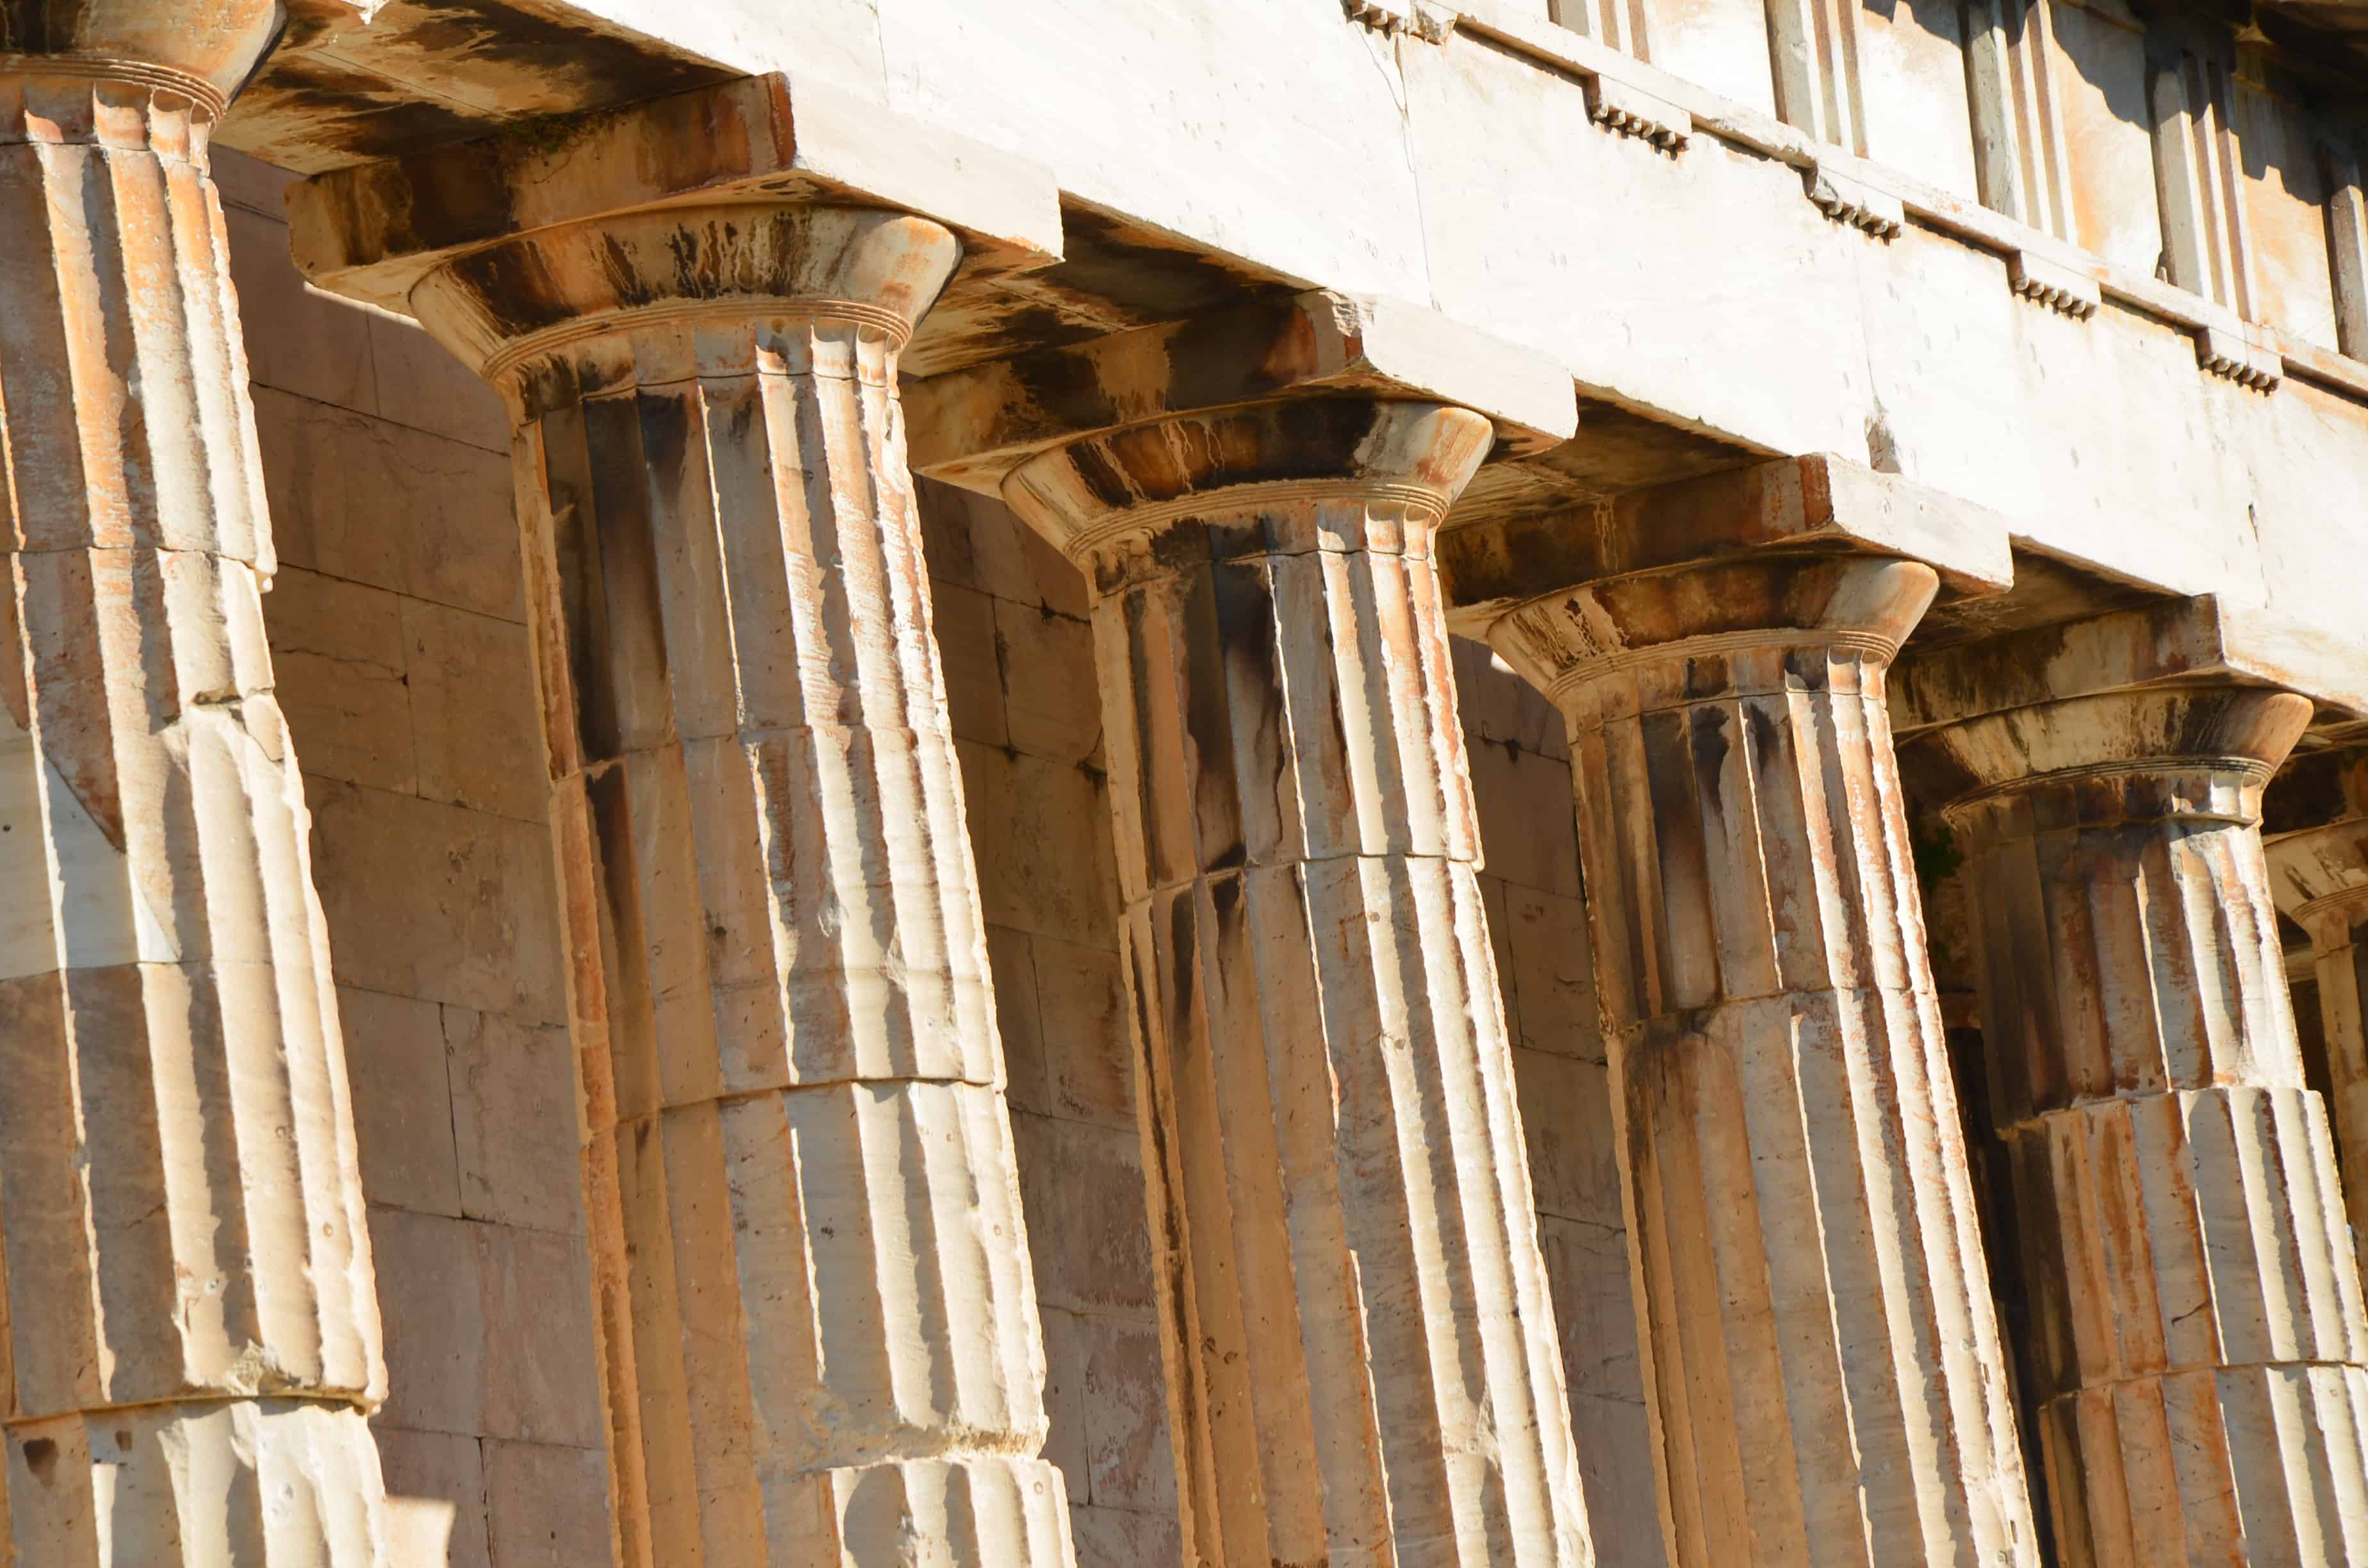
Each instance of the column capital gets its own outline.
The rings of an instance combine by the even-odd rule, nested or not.
[[[90,0],[72,7],[34,0],[0,0],[0,142],[88,140],[93,131],[89,90],[98,84],[167,93],[187,100],[198,120],[214,122],[280,38],[287,21],[279,0]],[[359,17],[375,6],[376,0],[307,0],[306,19],[319,22],[335,14]]]
[[[488,138],[322,174],[290,189],[288,200],[295,260],[315,286],[405,313],[427,279],[495,250],[518,256],[514,282],[543,255],[576,269],[614,233],[647,242],[673,228],[713,224],[720,238],[740,208],[759,226],[768,212],[798,206],[878,210],[931,221],[958,240],[962,278],[982,288],[981,310],[1011,307],[993,297],[993,279],[1050,264],[1062,254],[1057,186],[1042,167],[898,114],[837,88],[778,74],[744,79],[565,120],[524,122]],[[678,261],[654,251],[638,256],[610,286],[621,299],[645,289],[692,300],[749,288],[750,278],[729,269],[760,254],[762,240],[743,233],[723,245],[699,244]]]
[[[1568,369],[1552,357],[1464,326],[1436,312],[1404,301],[1318,290],[1258,299],[1238,306],[1076,343],[1039,348],[918,381],[908,387],[916,472],[973,490],[994,494],[1013,472],[1045,450],[1136,426],[1286,400],[1351,396],[1451,404],[1486,415],[1495,424],[1497,454],[1532,456],[1568,439],[1577,428],[1577,401]]]
[[[1496,435],[1490,419],[1474,411],[1443,403],[1349,395],[1303,398],[1173,415],[1089,435],[1041,452],[1009,472],[1001,489],[1008,505],[1103,585],[1127,572],[1127,561],[1147,555],[1164,564],[1176,551],[1153,543],[1178,524],[1208,524],[1205,537],[1188,558],[1369,547],[1428,556],[1430,533],[1488,453]]]
[[[418,281],[409,303],[423,325],[492,383],[536,413],[594,391],[624,367],[586,348],[603,339],[632,335],[633,374],[648,382],[752,368],[758,353],[744,329],[757,321],[794,321],[854,329],[835,349],[816,341],[785,349],[797,365],[879,382],[962,259],[962,243],[951,230],[926,218],[881,209],[800,203],[676,206],[623,212],[591,222],[547,228],[463,254]],[[724,336],[702,342],[701,327],[723,328]],[[851,361],[832,368],[819,361],[852,354]]]
[[[1525,603],[1615,579],[1747,561],[1771,561],[1787,572],[1806,559],[1843,556],[1918,562],[1935,574],[1938,596],[1946,602],[1979,598],[2004,592],[2014,580],[2007,522],[1998,514],[1828,454],[1809,454],[1628,492],[1585,506],[1515,516],[1457,528],[1440,545],[1441,570],[1460,630],[1484,636],[1488,624]]]
[[[1934,570],[1920,562],[1878,556],[1770,554],[1717,561],[1684,569],[1614,576],[1532,599],[1489,621],[1486,633],[1491,644],[1573,719],[1610,699],[1625,711],[1646,711],[1716,698],[1761,696],[1807,683],[1820,688],[1861,663],[1877,670],[1888,665],[1931,603],[1939,582]],[[1607,694],[1611,676],[1631,676]],[[1804,660],[1828,666],[1812,672]]]
[[[1983,804],[2048,789],[2061,824],[2183,818],[2253,824],[2261,819],[2263,788],[2314,721],[2349,724],[2368,702],[2356,676],[2330,648],[2212,596],[2202,596],[1916,652],[1900,662],[1892,677],[1893,722],[1912,765],[1961,824],[1981,814]]]
[[[2206,594],[1922,650],[1901,663],[1893,685],[1894,727],[1903,738],[1928,729],[2065,699],[2180,684],[2226,684],[2297,693],[2311,699],[2321,725],[2349,725],[2368,714],[2368,679],[2345,647],[2268,615]]]
[[[1975,825],[1998,813],[2040,829],[2174,820],[2257,824],[2263,787],[2311,721],[2312,704],[2302,696],[2264,687],[2210,684],[2151,687],[2069,698],[1976,717],[1930,731],[1906,744],[1922,778],[1948,801],[1943,812],[1959,826]]]

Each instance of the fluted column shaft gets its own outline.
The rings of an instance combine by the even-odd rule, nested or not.
[[[2368,895],[2367,887],[2308,909],[2302,920],[2311,937],[2328,1048],[2335,1134],[2344,1157],[2340,1165],[2347,1217],[2356,1248],[2360,1235],[2368,1234]]]
[[[1027,1568],[1071,1562],[1063,1480],[1042,1460],[1044,1368],[980,913],[895,387],[897,351],[960,257],[952,233],[900,213],[776,204],[623,215],[533,236],[446,265],[416,292],[421,316],[511,396],[530,607],[555,785],[554,830],[577,959],[575,1003],[590,1096],[586,1181],[600,1236],[598,1278],[614,1465],[629,1561],[712,1568],[929,1563]]]
[[[2308,933],[2319,994],[2330,1085],[2329,1102],[2348,1218],[2356,1245],[2368,1232],[2368,816],[2355,816],[2277,838],[2269,845],[2272,890]]]
[[[1683,1567],[2033,1563],[2033,1536],[1884,700],[1886,665],[1936,590],[1930,568],[1895,560],[1788,558],[1708,564],[1603,581],[1529,603],[1496,621],[1489,640],[1555,699],[1568,723],[1643,1337],[1642,1358],[1672,1560]]]
[[[380,1330],[325,930],[307,863],[308,812],[273,686],[260,604],[273,563],[237,309],[206,144],[225,97],[269,43],[276,8],[265,0],[56,7],[0,2],[0,1266],[6,1283],[0,1401],[7,1438],[0,1559],[32,1568],[377,1564],[386,1560],[381,1479],[365,1414],[385,1392]]]
[[[2011,710],[1939,730],[1928,743],[1964,793],[1947,809],[1966,852],[1995,1117],[2010,1146],[2032,1290],[2042,1430],[2062,1552],[2078,1568],[2187,1562],[2328,1565],[2368,1562],[2368,1334],[2323,1105],[2305,1085],[2258,824],[2262,783],[2310,719],[2309,702],[2283,693],[2226,687],[2142,689]]]
[[[1139,1052],[1138,1082],[1189,1560],[1224,1568],[1581,1564],[1591,1557],[1480,888],[1476,826],[1430,540],[1446,506],[1487,452],[1493,427],[1484,416],[1429,403],[1315,399],[1133,426],[1032,459],[1006,483],[1011,504],[1084,566],[1091,582],[1125,915],[1122,938]]]

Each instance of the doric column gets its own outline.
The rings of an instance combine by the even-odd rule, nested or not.
[[[1042,1458],[1044,1365],[979,905],[897,398],[898,355],[965,253],[948,225],[891,209],[768,195],[814,127],[777,79],[703,92],[563,134],[564,174],[515,176],[543,146],[444,154],[316,185],[297,213],[334,210],[347,240],[385,218],[429,261],[408,290],[421,322],[501,388],[511,403],[529,597],[554,783],[554,832],[576,957],[575,1006],[590,1090],[587,1182],[602,1229],[598,1267],[616,1482],[628,1560],[667,1565],[1060,1568],[1073,1561],[1062,1474]],[[420,212],[466,222],[490,205],[507,213],[512,238],[436,255]],[[917,159],[928,145],[895,121],[856,123],[855,141]],[[710,201],[647,206],[677,191],[629,183],[649,169],[666,179],[692,168]],[[982,183],[1009,172],[992,153],[965,148]],[[707,158],[739,157],[727,182]]]
[[[1460,597],[1497,600],[1479,619],[1492,645],[1553,698],[1567,721],[1638,1296],[1644,1366],[1673,1561],[1681,1567],[2033,1563],[2035,1545],[1884,705],[1884,669],[1939,586],[1931,566],[1874,555],[1696,550],[1703,540],[1754,543],[1773,519],[1806,521],[1841,480],[1823,464],[1781,464],[1647,495],[1564,524],[1577,548],[1471,543],[1452,577]]]
[[[1109,746],[1155,1243],[1161,1259],[1175,1432],[1191,1561],[1232,1568],[1292,1563],[1576,1566],[1592,1560],[1479,883],[1477,834],[1431,545],[1443,514],[1496,439],[1489,417],[1435,402],[1312,395],[1132,423],[1044,451],[1010,472],[1004,495],[1088,574]]]
[[[2298,922],[2309,935],[2331,1086],[2331,1110],[2348,1216],[2355,1244],[2368,1233],[2368,751],[2354,745],[2299,756],[2273,780],[2265,796],[2263,823],[2272,896],[2279,909]]]
[[[2368,1561],[2368,1334],[2323,1105],[2305,1085],[2258,824],[2263,783],[2312,718],[2305,698],[2213,674],[2234,661],[2188,650],[2211,602],[2192,602],[1933,653],[1902,674],[1902,722],[1923,731],[1911,748],[1957,829],[1972,906],[1993,1114],[2011,1151],[2032,1305],[2042,1442],[2065,1562],[2110,1568],[2204,1562],[2325,1567]]]
[[[227,98],[271,43],[279,9],[268,0],[57,5],[0,0],[0,1267],[6,1279],[0,1402],[7,1436],[0,1562],[50,1565],[375,1565],[385,1560],[382,1485],[365,1413],[384,1394],[380,1331],[325,931],[310,877],[303,794],[273,687],[259,601],[273,566],[239,320],[206,146]]]

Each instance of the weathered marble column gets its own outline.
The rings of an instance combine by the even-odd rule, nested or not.
[[[1138,1076],[1190,1559],[1213,1565],[1576,1565],[1591,1560],[1499,996],[1478,885],[1477,834],[1430,542],[1443,513],[1495,439],[1489,418],[1437,403],[1315,396],[1135,424],[1054,448],[1009,474],[1007,499],[1083,567],[1091,582],[1123,896],[1125,959],[1141,1051]]]
[[[1567,721],[1639,1303],[1644,1373],[1673,1562],[1683,1567],[2035,1563],[2034,1540],[1884,706],[1884,669],[1935,594],[1936,573],[1920,562],[1868,556],[1747,554],[1594,579],[1506,609],[1488,627],[1489,642],[1554,699]],[[1679,510],[1703,532],[1748,533],[1744,517],[1694,518],[1691,501]]]
[[[545,231],[449,261],[414,290],[420,319],[504,389],[517,412],[516,468],[582,1015],[591,1062],[595,1209],[613,1191],[620,1244],[601,1259],[614,1456],[632,1547],[655,1564],[1050,1566],[1072,1561],[1062,1475],[1042,1459],[1044,1369],[980,910],[896,394],[897,354],[962,255],[939,223],[893,211],[777,201],[620,214]]]
[[[1989,698],[1985,664],[2044,672],[2009,644],[1995,659],[1943,653],[1916,674],[1918,716],[1944,721],[1913,743],[1959,834],[1974,919],[1994,1116],[2011,1148],[2032,1306],[2041,1421],[2059,1547],[2066,1564],[2119,1568],[2199,1562],[2328,1567],[2368,1561],[2368,1335],[2323,1106],[2304,1082],[2258,824],[2262,784],[2312,717],[2308,699],[2274,689],[2221,682],[2057,687],[2065,695],[2031,703]]]
[[[2368,1231],[2368,750],[2349,746],[2299,758],[2277,776],[2265,799],[2263,824],[2272,898],[2309,933],[2331,1086],[2331,1111],[2348,1218],[2356,1248]]]
[[[222,217],[208,172],[207,142],[226,99],[269,45],[279,18],[272,0],[100,0],[72,6],[0,0],[0,1267],[6,1277],[0,1404],[7,1434],[0,1559],[33,1568],[376,1564],[385,1560],[382,1485],[365,1413],[384,1394],[379,1324],[325,931],[310,878],[303,795],[273,687],[259,600],[274,565]]]

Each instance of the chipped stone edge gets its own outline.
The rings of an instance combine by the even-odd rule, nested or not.
[[[1611,131],[1644,141],[1672,154],[1681,152],[1693,135],[1693,118],[1685,108],[1659,96],[1606,74],[1595,74],[1582,78],[1589,119]]]
[[[1829,218],[1884,241],[1898,237],[1906,224],[1905,206],[1897,196],[1844,169],[1838,159],[1821,158],[1802,173],[1807,199]]]
[[[1519,432],[1523,446],[1551,445],[1572,437],[1578,427],[1574,378],[1559,360],[1541,350],[1476,329],[1434,309],[1388,298],[1312,290],[1298,297],[1298,306],[1316,325],[1321,358],[1343,381],[1379,381],[1391,388],[1473,409],[1497,422],[1501,437]]]

